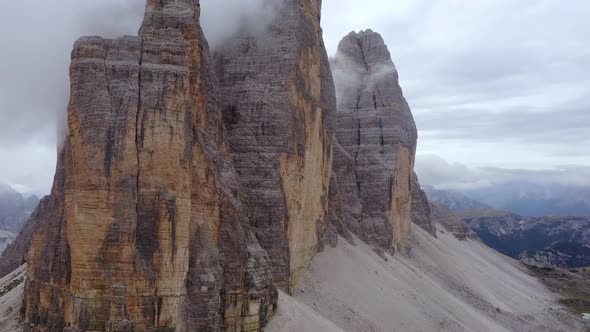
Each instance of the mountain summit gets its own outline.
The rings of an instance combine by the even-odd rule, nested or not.
[[[412,211],[412,188],[413,172],[417,142],[417,129],[410,110],[401,90],[397,71],[382,37],[371,30],[366,30],[359,33],[353,32],[346,36],[339,44],[337,54],[331,62],[336,84],[338,98],[337,128],[336,135],[339,146],[335,149],[333,166],[336,186],[343,201],[341,208],[341,218],[348,229],[372,246],[387,249],[399,250],[409,231]]]

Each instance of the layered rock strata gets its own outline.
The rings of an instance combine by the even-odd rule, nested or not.
[[[204,330],[259,331],[272,314],[278,296],[273,285],[269,258],[252,233],[240,199],[239,181],[230,158],[222,116],[222,105],[207,45],[199,26],[200,2],[193,0],[149,0],[139,36],[112,40],[88,36],[77,41],[72,54],[70,103],[68,109],[69,132],[60,156],[52,194],[41,205],[37,212],[41,216],[35,226],[28,255],[28,278],[25,293],[24,319],[32,331],[200,331]]]
[[[287,0],[283,1],[275,20],[264,34],[254,35],[246,33],[227,41],[216,57],[218,75],[225,104],[224,115],[229,134],[230,150],[245,191],[244,202],[254,232],[260,243],[270,256],[275,284],[287,291],[296,285],[298,277],[307,267],[320,245],[320,238],[326,226],[329,184],[331,176],[333,129],[336,107],[334,87],[327,55],[324,47],[320,25],[321,0]]]
[[[421,188],[418,177],[414,172],[412,179],[412,186],[411,190],[412,196],[412,211],[411,209],[412,222],[417,225],[430,234],[436,237],[436,224],[433,219],[431,208],[426,192]]]
[[[427,200],[413,173],[417,136],[413,118],[399,86],[397,73],[381,36],[369,30],[348,35],[340,44],[334,72],[340,77],[338,114],[333,80],[320,29],[321,0],[284,0],[269,28],[255,35],[244,33],[227,41],[212,60],[199,24],[199,0],[148,0],[145,17],[138,36],[112,40],[92,36],[79,39],[72,52],[70,103],[68,109],[69,132],[59,156],[52,194],[43,200],[31,220],[0,262],[1,272],[7,272],[28,260],[28,272],[23,311],[25,324],[33,331],[260,331],[273,314],[277,299],[276,286],[290,292],[323,244],[334,244],[340,234],[353,244],[352,232],[375,248],[398,251],[408,235],[412,219],[431,234],[435,232]]]
[[[340,187],[338,191],[343,199],[344,219],[347,227],[364,241],[375,248],[399,250],[404,240],[408,235],[412,218],[412,195],[413,171],[417,139],[417,131],[410,109],[403,96],[396,69],[384,41],[380,35],[370,30],[351,33],[340,42],[337,54],[332,63],[338,98],[337,128],[336,135],[342,150],[336,150],[333,167],[337,182]]]

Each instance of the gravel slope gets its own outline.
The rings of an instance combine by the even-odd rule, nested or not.
[[[407,249],[393,257],[387,254],[384,259],[359,240],[354,247],[341,238],[337,248],[327,248],[315,257],[309,271],[303,277],[299,288],[292,297],[284,293],[280,294],[278,312],[265,330],[269,332],[322,331],[332,332],[353,331],[389,332],[394,331],[494,331],[544,332],[549,331],[583,331],[589,327],[556,302],[557,298],[536,279],[525,272],[520,263],[499,254],[477,241],[471,240],[459,241],[447,232],[438,232],[438,240],[414,226]],[[18,331],[16,324],[24,285],[22,281],[26,269],[24,265],[0,281],[0,331]]]
[[[26,275],[26,263],[0,280],[0,331],[6,331],[17,332],[22,330],[18,327],[18,323]]]
[[[308,315],[306,324],[312,324],[309,320],[316,319],[317,324],[333,323],[346,331],[495,331],[529,331],[533,332],[554,331],[584,331],[581,320],[572,316],[538,280],[526,273],[519,263],[499,254],[477,241],[471,240],[460,241],[443,231],[438,233],[438,240],[414,226],[409,245],[405,252],[393,256],[386,255],[386,261],[357,239],[357,246],[352,246],[341,239],[337,248],[329,248],[315,257],[310,270],[303,278],[299,289],[292,298],[281,293],[281,303],[299,307],[303,305],[322,316]],[[292,331],[289,327],[297,324],[302,315],[291,315],[279,309],[278,319],[272,320],[266,331]],[[300,331],[321,331],[302,327]]]

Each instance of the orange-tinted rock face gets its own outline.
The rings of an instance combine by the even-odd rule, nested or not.
[[[319,235],[325,227],[328,203],[328,193],[331,170],[335,113],[336,109],[334,87],[327,56],[323,43],[320,22],[321,0],[285,0],[279,10],[277,17],[264,34],[253,36],[246,33],[227,41],[216,57],[216,66],[224,98],[226,123],[228,128],[231,153],[245,190],[245,206],[254,232],[271,259],[275,284],[287,291],[296,285],[298,277],[308,266],[319,246]]]
[[[376,248],[398,250],[409,233],[412,212],[413,172],[417,135],[415,125],[398,83],[397,73],[381,37],[371,31],[350,35],[341,43],[336,65],[356,78],[343,83],[338,116],[334,84],[320,29],[321,0],[283,0],[274,21],[262,35],[241,35],[229,40],[216,56],[215,70],[199,24],[199,0],[149,0],[139,36],[111,40],[90,36],[78,40],[72,53],[70,103],[68,109],[69,132],[59,156],[52,194],[43,200],[27,227],[0,263],[0,273],[19,266],[30,241],[23,319],[30,331],[260,331],[276,310],[277,288],[293,289],[324,241],[333,243],[338,232],[352,242],[351,231]]]
[[[60,157],[53,191],[39,221],[33,234],[29,254],[29,270],[25,298],[25,320],[34,331],[60,331],[67,327],[70,331],[221,330],[257,331],[271,317],[276,301],[268,257],[251,233],[239,197],[239,182],[227,149],[226,134],[221,119],[221,103],[206,44],[199,26],[199,7],[197,1],[161,1],[149,0],[139,36],[110,40],[94,37],[79,39],[72,53],[71,78],[71,96],[68,111],[69,134]]]

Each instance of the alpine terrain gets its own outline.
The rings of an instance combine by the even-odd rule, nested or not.
[[[371,30],[350,33],[341,40],[336,56],[329,59],[323,39],[321,0],[283,0],[265,31],[239,30],[212,53],[201,27],[201,17],[208,15],[197,0],[147,0],[144,17],[138,35],[118,38],[82,37],[75,42],[71,56],[67,135],[59,152],[52,191],[38,206],[0,260],[0,329],[7,331],[66,332],[283,331],[583,331],[586,325],[520,263],[485,246],[464,222],[445,210],[430,204],[414,170],[419,132],[400,85],[398,72],[382,36]]]

